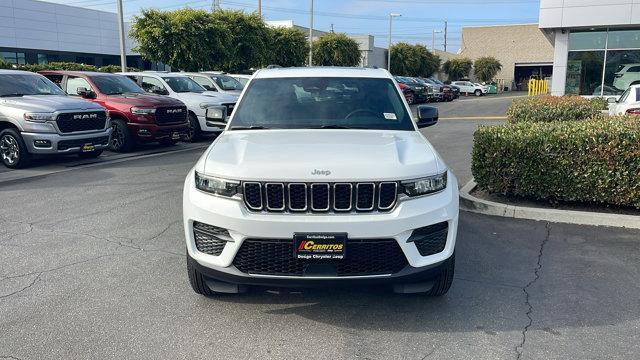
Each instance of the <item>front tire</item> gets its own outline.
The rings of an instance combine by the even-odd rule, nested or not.
[[[437,297],[441,296],[447,293],[452,285],[455,268],[455,251],[450,258],[446,260],[442,267],[441,273],[434,281],[433,287],[427,292],[427,295]]]
[[[409,105],[411,105],[415,103],[415,97],[413,93],[409,93],[409,96],[406,97],[406,100]]]
[[[11,129],[4,129],[0,134],[0,157],[3,163],[6,167],[15,169],[24,168],[30,165],[31,161],[31,155],[27,150],[25,143],[18,131]]]
[[[189,126],[186,138],[186,142],[194,142],[200,139],[202,134],[202,131],[199,122],[197,118],[194,114],[190,113],[189,116]]]
[[[112,133],[109,146],[110,150],[117,152],[128,152],[132,150],[134,146],[134,140],[130,133],[126,122],[120,119],[112,119],[111,122],[112,129]]]
[[[192,264],[193,261],[187,252],[186,260],[187,258],[187,270],[190,284],[194,292],[198,294],[210,297],[216,294],[213,291],[212,292],[205,282],[204,277]]]
[[[482,91],[480,90],[475,90],[475,92],[474,92],[477,97],[483,96],[482,95]]]

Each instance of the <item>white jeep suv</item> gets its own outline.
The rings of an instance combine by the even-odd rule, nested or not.
[[[221,106],[225,107],[227,112],[231,113],[238,99],[237,95],[219,93],[208,91],[193,80],[186,76],[181,74],[158,72],[130,72],[126,73],[122,73],[137,83],[147,92],[171,97],[182,101],[187,107],[189,114],[189,124],[188,141],[196,140],[202,135],[206,133],[220,133],[226,125],[226,123],[211,118],[207,116],[207,109],[210,107]]]
[[[437,108],[419,106],[417,123],[412,119],[411,111],[392,76],[385,69],[329,68],[286,68],[261,70],[248,83],[226,129],[205,152],[187,176],[183,192],[183,216],[187,250],[187,271],[193,291],[205,295],[242,292],[249,286],[305,287],[384,283],[393,285],[395,292],[418,292],[439,296],[447,292],[453,279],[455,245],[458,220],[458,186],[456,178],[418,129],[436,124],[438,117]],[[217,116],[224,117],[224,109],[220,108]]]

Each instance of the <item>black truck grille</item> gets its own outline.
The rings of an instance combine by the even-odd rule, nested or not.
[[[105,129],[106,117],[106,112],[102,111],[95,112],[67,113],[61,114],[57,116],[56,121],[59,130],[63,133],[97,130]]]
[[[428,226],[421,228],[415,229],[407,242],[413,242],[421,256],[427,256],[436,254],[442,252],[444,249],[446,244],[448,232],[448,222],[443,222]]]
[[[227,116],[230,116],[232,114],[236,104],[234,103],[225,103],[220,105],[225,107],[227,112]]]
[[[398,194],[398,183],[394,182],[334,183],[275,183],[243,182],[243,195],[246,206],[252,211],[281,212],[285,211],[296,212],[355,212],[390,211],[396,205]]]
[[[186,107],[182,106],[178,106],[174,107],[167,107],[157,108],[155,113],[156,119],[156,123],[160,125],[166,124],[179,123],[186,123],[187,119],[188,112]]]
[[[398,272],[409,264],[396,240],[392,239],[348,239],[346,245],[346,254],[344,259],[337,262],[323,264],[324,268],[323,275],[328,267],[335,269],[335,276],[358,276],[392,274]],[[279,239],[275,240],[259,239],[246,239],[241,246],[233,262],[234,266],[243,273],[262,275],[289,276],[311,276],[315,275],[309,272],[313,263],[302,261],[294,258],[294,246],[293,239]]]

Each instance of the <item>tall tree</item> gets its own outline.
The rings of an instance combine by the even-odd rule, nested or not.
[[[392,46],[391,51],[391,70],[392,74],[402,76],[425,77],[429,77],[435,73],[440,67],[441,60],[438,56],[432,53],[424,45],[411,45],[407,43],[401,42]]]
[[[350,67],[359,65],[361,60],[361,55],[357,41],[350,38],[345,34],[337,33],[330,33],[322,36],[313,43],[313,61],[314,65],[323,66],[345,66]]]
[[[470,73],[473,66],[473,62],[467,58],[462,58],[458,59],[451,59],[447,61],[443,64],[443,70],[448,76],[450,80],[458,80],[462,78],[468,77]]]
[[[164,63],[181,70],[190,71],[208,70],[217,69],[227,57],[231,34],[228,28],[219,20],[204,10],[184,9],[173,11],[162,11],[150,9],[143,11],[141,15],[135,17],[130,33],[131,37],[137,41],[138,45],[136,49],[145,59]]]
[[[476,77],[480,80],[484,82],[488,82],[494,79],[494,78],[502,68],[502,64],[494,57],[482,57],[477,59],[474,63],[474,73]]]
[[[299,30],[292,28],[277,27],[269,30],[270,34],[270,54],[269,63],[279,65],[285,67],[290,67],[303,66],[306,62],[309,50],[309,46],[305,34]]]
[[[229,51],[228,55],[222,63],[221,70],[229,72],[237,72],[263,66],[268,64],[270,51],[269,46],[269,30],[260,16],[256,13],[247,14],[241,11],[231,10],[221,10],[213,13],[213,18],[223,24],[232,36],[227,47]]]

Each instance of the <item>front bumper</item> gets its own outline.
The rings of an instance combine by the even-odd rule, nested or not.
[[[302,214],[256,213],[248,211],[241,200],[213,196],[195,189],[194,174],[192,170],[186,178],[183,195],[183,209],[185,236],[188,254],[199,266],[210,270],[203,273],[222,281],[252,284],[254,279],[263,284],[267,280],[275,280],[278,284],[325,280],[370,282],[374,280],[393,281],[406,275],[430,277],[428,272],[421,275],[414,275],[439,264],[451,257],[454,251],[457,232],[458,216],[458,187],[456,177],[449,172],[449,183],[444,191],[428,196],[400,200],[394,210],[388,213],[330,214]],[[243,273],[233,266],[233,261],[245,239],[293,239],[294,233],[320,233],[322,232],[347,233],[349,239],[395,239],[407,260],[408,267],[398,273],[392,274],[339,277],[335,276],[308,277],[300,276],[254,275]],[[218,257],[200,252],[196,248],[193,231],[194,221],[228,229],[231,238]],[[447,221],[448,229],[444,250],[436,254],[425,256],[421,256],[415,244],[407,241],[412,234],[412,230]]]
[[[34,154],[68,154],[81,152],[81,147],[86,144],[90,143],[94,146],[95,150],[103,150],[108,148],[110,135],[112,130],[110,128],[96,132],[70,135],[62,135],[54,133],[39,133],[25,132],[21,133],[29,153]],[[36,146],[35,141],[49,141],[48,146]]]
[[[197,116],[200,126],[200,127],[203,132],[214,133],[218,133],[222,132],[225,128],[227,124],[226,122],[208,120],[205,116]]]
[[[129,129],[134,136],[141,141],[150,142],[171,138],[174,133],[178,133],[181,139],[187,136],[189,127],[187,123],[164,125],[151,124],[129,123],[128,125]]]

